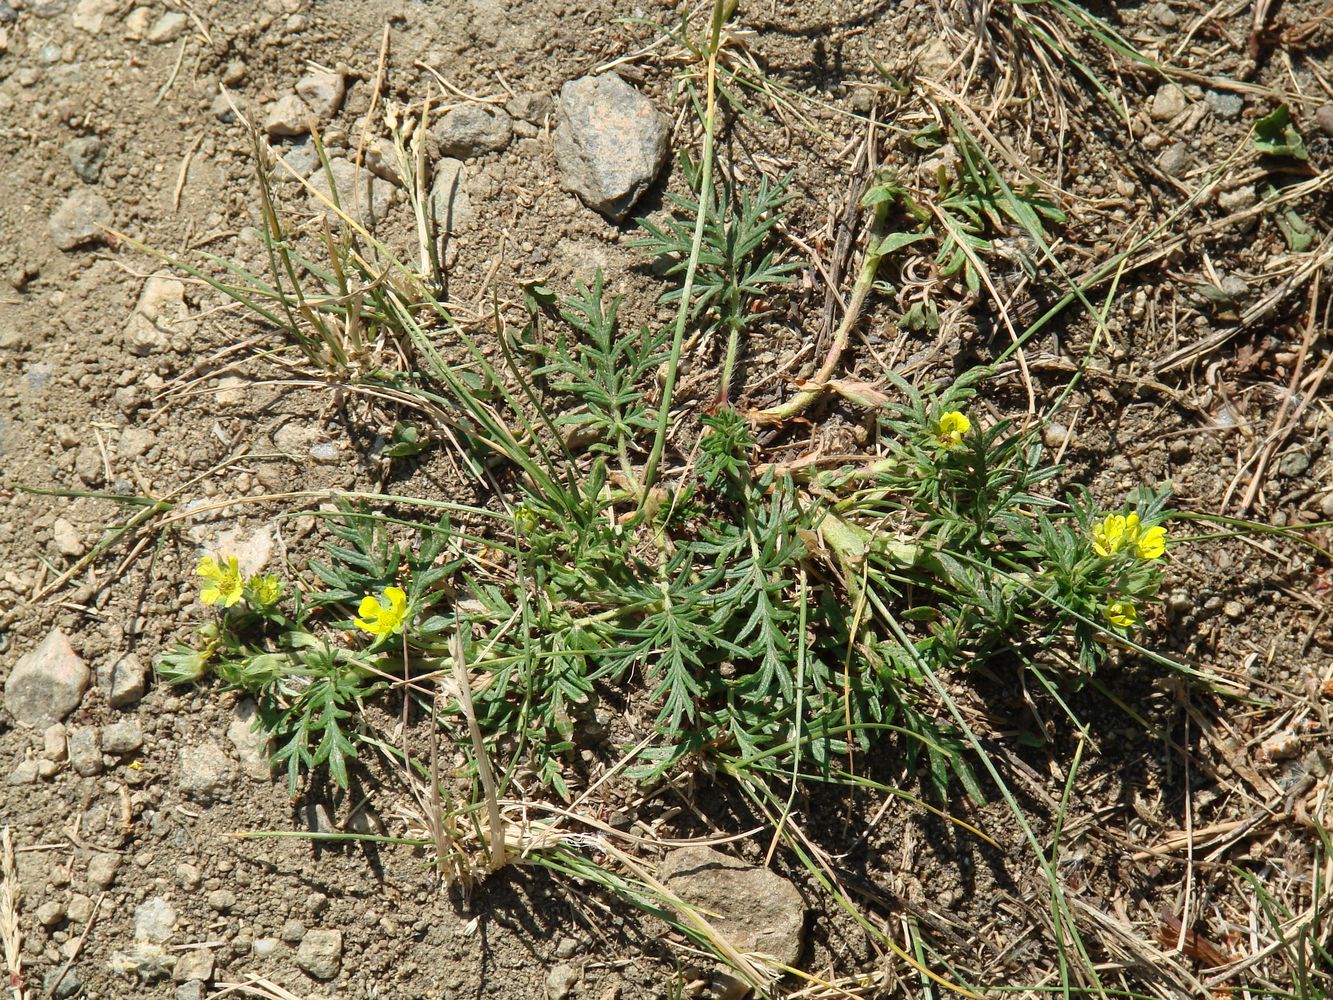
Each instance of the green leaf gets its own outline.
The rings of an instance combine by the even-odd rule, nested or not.
[[[1292,124],[1288,107],[1285,103],[1279,105],[1275,110],[1255,123],[1253,135],[1253,143],[1256,150],[1262,154],[1287,157],[1303,161],[1309,159],[1303,138],[1299,132]]]

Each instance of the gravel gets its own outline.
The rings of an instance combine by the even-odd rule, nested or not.
[[[178,785],[185,795],[205,805],[213,803],[229,789],[235,777],[235,768],[218,745],[211,741],[206,741],[194,747],[181,749],[178,770]]]

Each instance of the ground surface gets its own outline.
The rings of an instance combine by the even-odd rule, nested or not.
[[[685,51],[662,39],[684,10],[653,2],[612,12],[595,3],[217,3],[183,7],[179,30],[149,41],[167,7],[0,0],[0,497],[0,674],[57,626],[94,672],[133,652],[147,664],[205,615],[190,575],[201,550],[227,541],[300,573],[321,529],[285,504],[247,505],[180,516],[150,542],[80,562],[107,526],[127,516],[107,500],[30,494],[12,487],[164,497],[185,505],[289,491],[380,488],[388,473],[365,426],[353,426],[320,383],[295,384],[290,367],[254,358],[272,336],[195,282],[151,334],[132,316],[155,262],[114,239],[61,250],[47,222],[69,193],[93,189],[107,201],[115,230],[170,253],[207,252],[261,266],[250,137],[216,102],[220,81],[258,118],[313,65],[346,71],[348,95],[326,132],[333,148],[354,147],[380,71],[386,100],[427,95],[522,98],[537,112],[502,150],[467,163],[471,217],[451,245],[449,298],[465,321],[518,298],[518,282],[541,277],[562,291],[601,267],[635,323],[671,315],[651,304],[661,286],[618,228],[562,190],[541,97],[611,61],[677,120],[676,149],[697,137],[671,84]],[[1064,267],[1078,275],[1147,237],[1111,298],[1092,368],[1044,436],[1078,480],[1110,504],[1141,484],[1174,483],[1176,508],[1309,528],[1305,538],[1327,549],[1332,413],[1327,404],[1327,182],[1333,159],[1326,60],[1333,31],[1314,3],[1283,4],[1252,58],[1249,3],[1127,5],[1107,15],[1139,52],[1184,70],[1175,92],[1154,71],[1076,36],[1068,44],[1111,89],[1121,120],[1068,58],[1023,42],[1007,19],[982,32],[964,11],[927,3],[742,3],[745,46],[785,97],[753,97],[761,119],[734,123],[723,145],[734,170],[793,175],[788,252],[803,268],[765,342],[749,346],[744,395],[752,405],[780,400],[826,349],[824,271],[841,265],[838,224],[865,147],[925,186],[943,152],[909,141],[952,106],[997,143],[1012,183],[1041,176],[1070,217],[1052,236]],[[57,995],[174,997],[179,984],[124,965],[140,905],[172,908],[168,954],[211,953],[216,984],[258,975],[303,997],[666,996],[688,960],[654,925],[581,885],[512,867],[462,899],[439,892],[423,859],[408,850],[314,846],[306,840],[237,841],[234,831],[403,829],[404,791],[373,766],[350,795],[292,797],[255,764],[237,695],[152,684],[142,699],[114,709],[96,684],[65,723],[71,732],[133,721],[143,746],[0,787],[0,820],[14,835],[21,961],[33,997],[66,970]],[[1187,687],[1132,657],[1068,701],[1089,732],[1064,819],[1059,872],[1086,940],[1136,989],[1161,995],[1206,995],[1202,939],[1239,964],[1271,940],[1243,871],[1298,913],[1309,907],[1318,822],[1328,787],[1330,645],[1327,560],[1288,538],[1252,535],[1180,545],[1143,641],[1232,683],[1228,694]],[[801,808],[878,921],[922,920],[950,969],[978,984],[1035,984],[1052,964],[1044,880],[1000,805],[949,804],[997,841],[991,848],[920,810],[821,791]],[[973,297],[920,262],[861,324],[849,364],[862,379],[957,372],[1007,345],[1006,314],[1022,327],[1059,296],[1058,283],[1027,280],[1021,260],[1040,256],[1014,231],[1013,268],[993,267],[1001,286]],[[976,676],[957,688],[1047,842],[1079,739],[1058,707],[1004,677]],[[919,995],[915,973],[883,957],[779,855],[807,900],[804,968],[821,976],[875,976],[868,993]],[[983,410],[1017,417],[1059,395],[1095,329],[1083,310],[1043,334],[983,392]],[[703,776],[636,807],[659,836],[731,835],[752,822],[711,799]],[[1281,96],[1290,102],[1310,158],[1274,168],[1251,151],[1248,132]],[[1304,186],[1290,205],[1315,230],[1312,246],[1294,251],[1254,186]],[[446,457],[392,471],[394,490],[439,498],[461,490]],[[0,722],[0,772],[44,756],[43,731]],[[817,429],[813,446],[835,453],[857,445],[856,418],[836,414]],[[900,334],[896,319],[921,298],[939,305],[939,328]],[[711,358],[701,353],[685,375],[684,402],[708,397]],[[66,147],[91,135],[105,161],[81,180]],[[1271,954],[1241,972],[1291,989],[1290,971]],[[410,222],[400,198],[382,231],[411,249]],[[321,931],[341,931],[340,963],[319,969]],[[766,836],[732,851],[762,864]],[[678,170],[639,206],[655,212]],[[900,98],[875,66],[916,87]],[[781,442],[792,458],[812,443],[798,435]],[[885,780],[911,781],[885,759]],[[1198,936],[1176,934],[1183,910]]]

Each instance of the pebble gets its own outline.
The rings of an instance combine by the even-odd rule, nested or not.
[[[201,982],[196,980],[192,980],[181,984],[176,988],[175,995],[176,1000],[203,1000],[203,986]]]
[[[264,937],[255,939],[252,945],[252,951],[257,958],[268,958],[276,952],[281,944],[280,940],[275,937]]]
[[[63,902],[52,900],[40,904],[36,911],[37,920],[44,927],[51,928],[62,922],[66,915],[66,908]]]
[[[231,721],[227,730],[227,737],[236,751],[242,773],[252,780],[265,781],[271,779],[272,767],[270,760],[271,737],[259,724],[257,706],[253,699],[244,698],[233,708]]]
[[[552,967],[546,977],[545,988],[548,1000],[564,1000],[571,995],[580,978],[580,972],[577,967],[566,963],[561,963]]]
[[[169,902],[158,896],[150,896],[137,906],[133,916],[134,940],[140,942],[163,943],[169,939],[174,930],[177,918],[176,912]]]
[[[1333,137],[1333,104],[1325,104],[1316,109],[1314,113],[1314,119],[1317,126],[1324,135]]]
[[[99,729],[93,726],[75,727],[68,735],[68,750],[71,766],[80,776],[91,777],[101,773],[103,769],[102,748]]]
[[[1187,462],[1192,456],[1192,448],[1189,440],[1185,438],[1177,438],[1171,442],[1169,449],[1169,455],[1173,462],[1180,463]]]
[[[178,774],[178,785],[185,795],[205,805],[211,804],[229,788],[234,778],[234,768],[231,762],[217,745],[211,741],[205,741],[197,746],[184,748],[180,751]]]
[[[550,94],[543,92],[530,92],[516,95],[505,106],[507,112],[512,118],[538,125],[543,124],[554,109],[554,103]]]
[[[297,964],[312,977],[324,980],[335,978],[340,970],[343,945],[342,931],[329,929],[315,929],[307,932],[301,941],[296,958]]]
[[[75,653],[66,636],[58,629],[53,629],[38,647],[19,658],[4,685],[4,703],[7,711],[23,725],[45,728],[64,719],[78,706],[89,683],[89,671],[81,658]]]
[[[621,220],[655,180],[667,157],[670,128],[668,119],[648,99],[616,75],[606,74],[572,81],[562,85],[554,144],[563,187],[576,193],[590,208],[615,221]]]
[[[308,74],[300,79],[295,86],[296,93],[305,103],[320,121],[331,119],[341,107],[345,96],[345,82],[342,74],[335,72],[328,73],[317,72]]]
[[[35,784],[41,775],[40,761],[36,759],[24,759],[17,764],[8,777],[7,784],[15,786]]]
[[[742,952],[764,952],[783,965],[795,965],[801,955],[805,920],[805,907],[800,892],[789,881],[767,868],[754,866],[708,847],[697,846],[670,850],[661,862],[659,876],[681,900],[709,914],[709,920],[722,936]]]
[[[321,165],[316,147],[312,140],[295,144],[282,156],[283,163],[299,176],[303,178],[309,178]]]
[[[471,222],[473,215],[470,197],[465,186],[466,170],[462,161],[452,158],[442,158],[434,164],[431,192],[431,203],[436,223],[442,233],[456,234],[466,228]]]
[[[90,487],[100,486],[105,480],[105,467],[101,452],[97,447],[90,445],[81,449],[76,456],[74,466],[76,474],[83,483]]]
[[[194,329],[184,297],[185,286],[181,281],[166,275],[154,274],[146,280],[129,321],[123,333],[127,350],[136,356],[143,357],[168,349],[172,334],[189,334]]]
[[[1295,478],[1303,475],[1309,470],[1311,463],[1310,457],[1305,451],[1295,450],[1285,454],[1280,458],[1277,468],[1279,475],[1289,478]]]
[[[235,893],[228,889],[217,889],[208,894],[207,901],[210,908],[219,913],[227,913],[235,907],[237,900]]]
[[[1324,517],[1333,518],[1333,491],[1324,496],[1320,504],[1320,509]]]
[[[146,691],[147,669],[136,654],[128,653],[111,662],[104,663],[97,668],[97,686],[105,700],[111,707],[123,708],[133,704],[141,699]]]
[[[1230,191],[1220,192],[1217,198],[1219,208],[1230,214],[1242,211],[1256,204],[1258,197],[1255,184],[1241,186]]]
[[[151,8],[144,6],[140,6],[133,9],[126,18],[123,37],[128,40],[141,40],[148,32],[153,12]]]
[[[1065,445],[1069,436],[1069,428],[1059,423],[1052,422],[1046,425],[1042,432],[1043,442],[1048,449],[1057,450]]]
[[[1236,600],[1226,601],[1223,607],[1223,612],[1226,617],[1236,620],[1242,618],[1245,614],[1245,609],[1243,604]]]
[[[1242,95],[1214,90],[1206,90],[1204,99],[1209,108],[1220,117],[1227,119],[1235,119],[1239,117],[1243,109],[1244,101]]]
[[[364,165],[374,175],[393,184],[402,184],[399,172],[399,163],[395,146],[391,140],[381,137],[373,140],[365,146]]]
[[[68,251],[90,242],[105,241],[104,227],[109,227],[114,219],[109,203],[100,195],[87,189],[79,189],[66,197],[48,219],[48,232],[59,249]]]
[[[1148,111],[1149,118],[1157,122],[1169,122],[1188,108],[1188,99],[1184,91],[1178,84],[1168,83],[1159,88],[1151,100]]]
[[[299,944],[305,936],[307,932],[305,925],[299,920],[293,919],[285,921],[279,933],[281,940],[290,944]]]
[[[577,953],[579,945],[578,941],[574,938],[567,936],[562,936],[558,942],[554,950],[556,958],[563,960],[567,960],[573,957]]]
[[[339,157],[330,160],[328,172],[320,170],[311,179],[311,187],[330,200],[330,174],[337,191],[339,203],[346,214],[355,218],[358,190],[361,210],[358,221],[368,229],[385,217],[392,203],[394,188],[377,178],[363,167],[359,169],[349,160]],[[310,210],[317,213],[323,212],[330,225],[337,225],[340,217],[320,199],[310,195]]]
[[[86,550],[80,532],[69,520],[62,517],[56,519],[52,526],[52,539],[58,552],[62,555],[69,558],[79,558]]]
[[[341,452],[335,442],[316,442],[309,450],[309,455],[317,464],[326,465],[338,465],[341,461]]]
[[[76,967],[72,966],[65,970],[62,965],[48,970],[43,974],[43,996],[54,998],[54,1000],[67,1000],[78,995],[82,991],[83,984],[81,976]]]
[[[299,96],[293,93],[280,98],[271,105],[265,118],[263,128],[267,134],[277,137],[299,136],[308,134],[309,130],[308,120],[311,114],[311,109]]]
[[[503,149],[510,142],[513,132],[512,120],[506,112],[497,108],[475,104],[467,104],[449,110],[432,131],[442,156],[463,159],[474,157]]]
[[[181,885],[188,890],[196,890],[203,881],[201,872],[195,865],[188,863],[181,863],[176,868],[176,876]]]
[[[122,861],[118,854],[97,852],[88,861],[87,876],[89,885],[95,889],[102,891],[108,889],[113,883]]]
[[[71,140],[64,145],[63,150],[76,174],[86,183],[96,184],[100,178],[105,159],[105,146],[97,136],[85,136]]]
[[[93,900],[88,896],[81,893],[73,893],[67,905],[67,915],[69,920],[75,923],[84,924],[91,918],[94,907]]]
[[[135,720],[125,720],[108,725],[102,729],[102,747],[105,752],[114,755],[125,755],[133,753],[143,747],[144,737],[140,724]]]
[[[145,454],[156,443],[156,436],[154,432],[145,428],[127,427],[122,431],[117,451],[120,457],[131,460],[138,458]]]
[[[183,34],[188,26],[189,20],[186,14],[179,12],[174,11],[165,13],[158,18],[147,31],[146,40],[151,44],[164,44],[175,40]]]
[[[206,947],[189,948],[179,953],[172,971],[172,979],[177,982],[206,982],[212,979],[214,974],[214,957],[212,951]]]
[[[93,34],[97,34],[102,31],[106,17],[115,14],[120,5],[120,0],[80,0],[71,15],[71,21],[74,27]]]
[[[42,757],[54,761],[60,761],[65,759],[67,751],[67,734],[66,727],[61,723],[54,723],[43,731],[43,746]]]
[[[1179,177],[1185,174],[1193,164],[1193,158],[1187,144],[1183,142],[1177,142],[1167,147],[1158,158],[1158,165],[1164,174],[1174,177]]]

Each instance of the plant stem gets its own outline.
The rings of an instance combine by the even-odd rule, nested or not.
[[[694,281],[696,276],[712,190],[713,151],[716,114],[716,80],[717,62],[721,46],[721,31],[726,18],[736,8],[736,0],[714,0],[707,53],[704,127],[699,204],[690,254],[687,265],[660,404],[653,446],[645,467],[637,514],[642,514],[646,500],[654,485],[664,449],[670,421],[670,413],[689,314]]]

